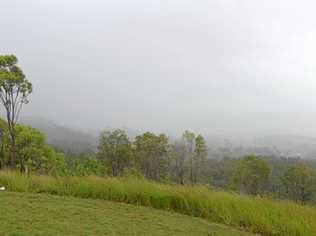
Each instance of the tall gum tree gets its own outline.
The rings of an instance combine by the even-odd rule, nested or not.
[[[8,126],[8,130],[10,137],[10,143],[11,151],[10,164],[13,169],[16,165],[17,161],[16,138],[16,134],[15,129],[19,116],[21,110],[23,105],[28,103],[28,96],[32,91],[32,84],[26,79],[24,74],[22,70],[17,65],[18,61],[16,56],[12,55],[0,55],[0,100],[5,109],[6,117]]]

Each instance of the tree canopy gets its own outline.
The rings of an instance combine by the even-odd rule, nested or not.
[[[308,166],[304,164],[299,164],[288,168],[283,174],[281,178],[281,180],[286,190],[286,191],[291,198],[297,201],[305,202],[311,199],[315,190],[316,186],[316,175],[313,169]]]
[[[251,194],[256,194],[260,193],[268,182],[271,170],[266,162],[258,158],[254,155],[249,155],[240,160],[236,168],[232,177],[233,182],[234,186],[241,191]]]

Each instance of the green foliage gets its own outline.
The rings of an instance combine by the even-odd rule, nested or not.
[[[93,176],[85,177],[57,177],[31,175],[30,177],[10,172],[0,172],[0,185],[5,186],[8,190],[13,191],[54,194],[64,196],[73,196],[77,197],[109,200],[126,203],[151,207],[161,209],[166,209],[189,215],[200,217],[208,220],[212,222],[217,222],[236,227],[241,227],[251,232],[263,235],[275,236],[279,235],[290,236],[309,236],[316,235],[316,211],[314,207],[303,206],[290,202],[273,200],[261,197],[253,197],[212,190],[208,188],[199,186],[176,186],[154,183],[139,179],[129,178],[102,178]]]
[[[93,156],[85,156],[82,158],[78,159],[74,161],[73,165],[67,167],[69,168],[68,170],[70,175],[79,176],[83,176],[96,175],[101,176],[105,175],[106,170],[105,169],[104,165],[101,164],[98,160],[98,159]]]
[[[168,138],[163,134],[157,135],[147,132],[142,135],[136,137],[134,144],[135,150],[135,159],[136,165],[144,176],[149,179],[158,181],[166,178],[167,173],[168,155],[168,147],[169,149]]]
[[[188,147],[190,153],[192,153],[194,148],[195,142],[194,144],[195,138],[195,134],[193,132],[186,130],[183,135],[182,137],[183,139],[186,143]]]
[[[44,135],[37,130],[33,128],[20,125],[15,126],[15,132],[16,138],[15,140],[17,160],[18,158],[17,166],[21,172],[25,172],[34,171],[42,173],[56,173],[62,170],[64,163],[64,155],[61,153],[57,153],[49,146],[45,143],[45,139]],[[3,136],[2,143],[4,150],[5,155],[7,158],[10,154],[10,136],[9,131],[6,131]]]
[[[118,176],[122,174],[125,168],[130,167],[132,154],[131,144],[125,132],[125,131],[118,129],[112,132],[106,131],[101,133],[99,141],[98,153],[97,155],[99,160],[105,164],[109,169],[109,173],[113,176]]]
[[[305,202],[312,199],[312,197],[315,191],[316,183],[316,176],[315,171],[311,168],[303,164],[299,164],[288,168],[283,174],[281,178],[282,183],[284,186],[286,190],[287,195],[291,198],[297,201]]]
[[[182,138],[182,139],[185,145],[186,153],[186,159],[189,160],[190,160],[190,168],[192,169],[193,167],[193,165],[194,151],[196,138],[195,140],[195,134],[192,132],[187,130],[183,133]],[[191,175],[191,181],[193,181],[192,178],[193,178]],[[190,171],[192,171],[191,169]]]
[[[122,177],[126,178],[139,179],[145,179],[145,178],[140,172],[140,171],[135,168],[128,168],[126,169],[125,169],[122,175]]]
[[[0,133],[2,138],[2,134],[6,131],[8,127],[7,126],[7,122],[1,118],[0,119]]]
[[[203,136],[202,135],[198,135],[195,139],[195,147],[193,159],[193,179],[194,183],[202,182],[201,181],[201,179],[205,173],[205,167],[207,156],[207,148],[205,140]]]
[[[0,100],[5,109],[6,113],[7,124],[9,136],[10,154],[10,161],[11,167],[15,167],[16,163],[16,132],[15,127],[23,104],[28,103],[28,96],[32,91],[32,85],[25,77],[22,70],[17,66],[17,58],[13,55],[0,55]]]
[[[17,65],[18,60],[17,59],[14,55],[0,55],[0,85],[2,96],[4,92],[22,93],[21,94],[22,98],[26,98],[27,95],[32,92],[32,85],[29,81],[25,79],[25,74],[24,76],[23,72]],[[13,105],[11,104],[5,104],[8,105]]]
[[[245,192],[251,194],[257,194],[263,191],[263,189],[268,182],[271,170],[266,162],[258,158],[254,155],[249,155],[240,160],[240,161],[232,177],[232,180],[235,188],[236,186],[240,191]]]
[[[183,142],[176,141],[174,145],[170,145],[169,152],[169,161],[170,159],[169,166],[169,171],[171,180],[179,184],[184,184],[185,180],[186,166],[185,167],[186,155],[186,148]]]
[[[210,183],[214,186],[218,188],[225,189],[230,189],[234,183],[232,183],[232,179],[237,167],[239,163],[239,159],[229,158],[224,158],[220,160],[216,159],[208,159],[207,161],[208,173],[210,176]]]
[[[195,183],[194,172],[194,157],[195,139],[195,135],[193,132],[186,130],[182,136],[182,140],[184,141],[186,152],[185,156],[187,167],[188,165],[189,173],[189,179],[191,184],[193,184]]]

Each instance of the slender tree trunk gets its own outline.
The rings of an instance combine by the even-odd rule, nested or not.
[[[21,175],[25,170],[24,166],[22,161],[20,159],[20,168],[19,166],[20,170]]]
[[[11,168],[15,168],[16,166],[17,159],[16,152],[16,139],[14,131],[14,128],[11,127],[12,130],[10,131],[11,141],[11,155],[10,164]]]
[[[191,156],[190,159],[190,181],[192,186],[193,184],[194,181],[193,180],[193,160]]]

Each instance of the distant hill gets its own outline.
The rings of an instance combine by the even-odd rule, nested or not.
[[[21,123],[35,128],[39,130],[46,135],[47,142],[55,148],[64,152],[78,154],[95,152],[97,149],[99,133],[101,132],[96,130],[92,131],[83,131],[73,128],[66,127],[58,124],[53,121],[46,119],[38,117],[23,117],[20,122]],[[133,140],[136,136],[141,134],[140,131],[124,127],[120,129],[125,130],[130,139]],[[105,130],[113,131],[114,128],[107,127],[103,129]]]
[[[210,137],[206,135],[206,139],[209,147],[214,150],[221,148],[229,149],[233,156],[240,156],[249,153],[253,153],[261,155],[285,156],[289,157],[316,158],[316,137],[312,137],[295,135],[272,135],[268,136],[258,136],[247,144],[242,145],[238,145],[232,140],[221,138],[214,136]],[[49,120],[37,117],[23,117],[21,123],[38,129],[46,135],[48,143],[57,149],[67,152],[75,153],[75,154],[95,152],[97,150],[99,131],[83,131],[76,129],[63,126]],[[123,127],[122,129],[126,131],[130,139],[133,140],[138,135],[146,131],[141,131]],[[104,130],[114,130],[114,128],[108,127]],[[172,142],[175,138],[170,135],[170,139]]]
[[[25,117],[19,122],[25,125],[31,126],[39,130],[45,134],[47,139],[47,142],[55,148],[61,150],[65,152],[69,152],[77,154],[82,153],[88,153],[96,151],[97,146],[98,138],[96,134],[89,133],[62,126],[57,124],[52,121],[37,117]]]

